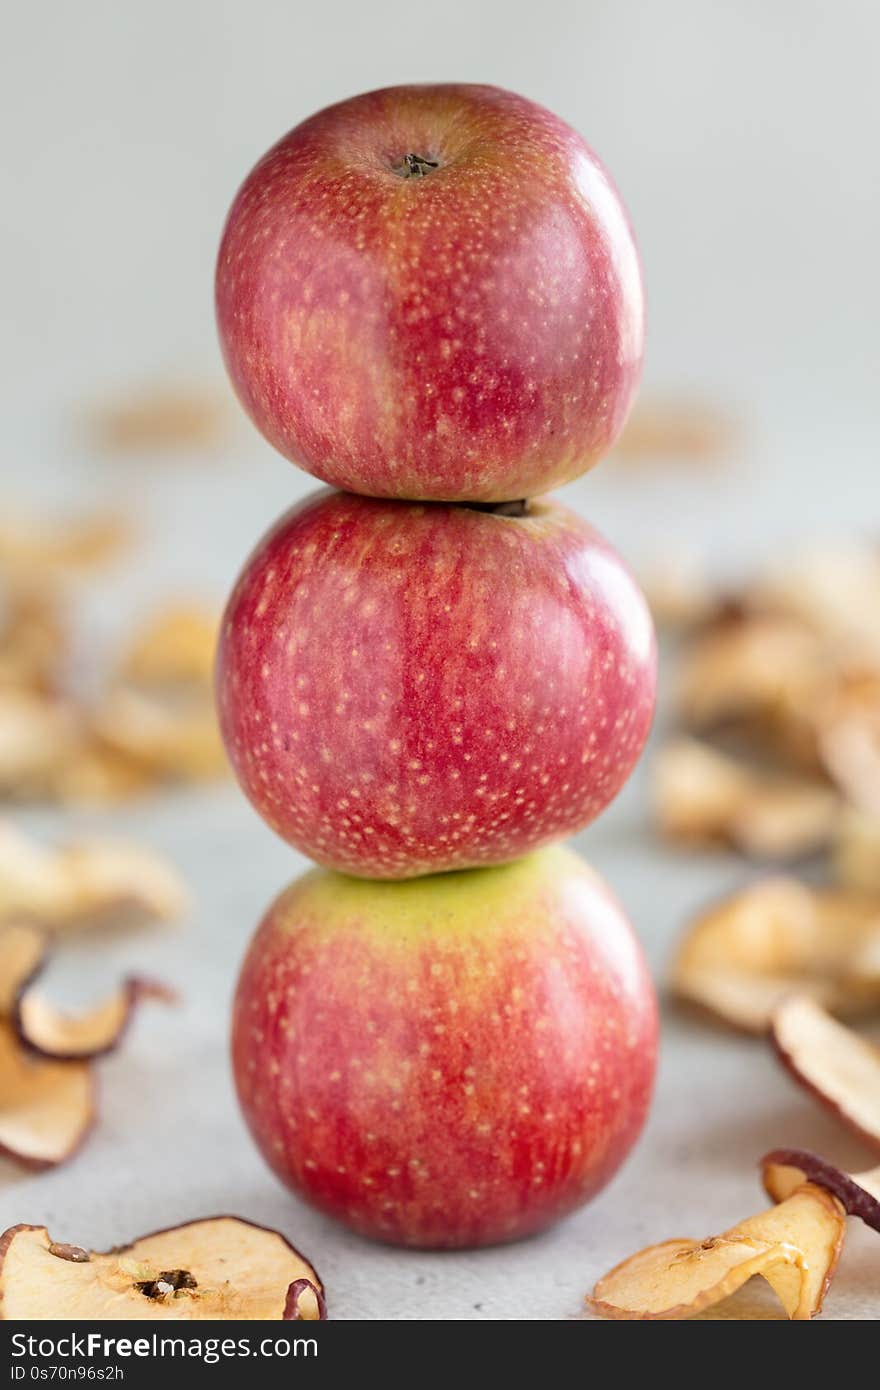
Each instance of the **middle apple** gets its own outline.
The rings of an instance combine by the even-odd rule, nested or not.
[[[614,550],[579,516],[549,500],[489,507],[391,502],[323,490],[282,516],[248,559],[227,606],[218,652],[217,695],[223,736],[239,781],[261,815],[281,836],[320,864],[365,877],[398,878],[504,862],[578,830],[595,818],[622,787],[646,740],[655,703],[656,647],[650,614],[638,586]]]

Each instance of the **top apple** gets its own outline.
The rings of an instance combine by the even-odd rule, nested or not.
[[[359,96],[316,113],[288,134],[254,167],[234,200],[223,235],[216,273],[217,318],[225,360],[242,403],[266,438],[289,458],[336,487],[377,497],[492,503],[531,497],[578,476],[608,450],[622,427],[637,386],[643,353],[644,313],[640,265],[628,218],[606,170],[580,136],[560,118],[522,97],[486,85],[399,86]]]

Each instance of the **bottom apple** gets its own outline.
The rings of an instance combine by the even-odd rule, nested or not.
[[[614,1174],[640,1133],[650,1101],[656,1061],[657,1013],[654,992],[638,942],[606,884],[574,853],[555,846],[508,865],[397,882],[358,880],[318,868],[295,881],[271,906],[250,945],[239,980],[234,1010],[233,1063],[240,1103],[257,1144],[275,1173],[301,1196],[364,1235],[414,1247],[457,1248],[507,1241],[535,1232],[590,1199]]]

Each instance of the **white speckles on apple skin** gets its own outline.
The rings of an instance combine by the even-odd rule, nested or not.
[[[586,470],[609,449],[624,422],[640,376],[644,337],[643,291],[638,257],[625,211],[604,168],[578,134],[543,107],[495,88],[454,85],[388,89],[321,111],[283,138],[252,171],[232,205],[218,257],[216,284],[217,317],[224,357],[240,399],[259,429],[284,455],[335,486],[377,497],[499,501],[540,494]],[[434,146],[442,166],[428,177],[405,181],[392,172],[389,151],[403,143]]]
[[[657,660],[650,617],[640,592],[620,559],[585,522],[552,502],[534,503],[525,517],[507,517],[454,506],[412,506],[323,492],[282,518],[252,555],[230,599],[220,644],[217,687],[221,724],[232,765],[256,808],[279,834],[320,863],[362,876],[396,878],[502,862],[574,832],[594,818],[620,789],[642,749],[653,714]]]
[[[606,1183],[640,1133],[655,1076],[657,1006],[640,948],[608,888],[577,856],[557,846],[503,869],[400,883],[358,883],[317,869],[297,880],[272,904],[250,946],[239,981],[234,1012],[233,1059],[239,1099],[256,1142],[278,1176],[307,1200],[366,1235],[407,1245],[451,1248],[509,1240],[539,1229],[584,1202]]]

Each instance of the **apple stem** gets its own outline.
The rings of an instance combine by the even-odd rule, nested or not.
[[[427,176],[431,171],[439,167],[439,162],[413,153],[409,153],[393,165],[394,172],[403,178],[419,178]]]

